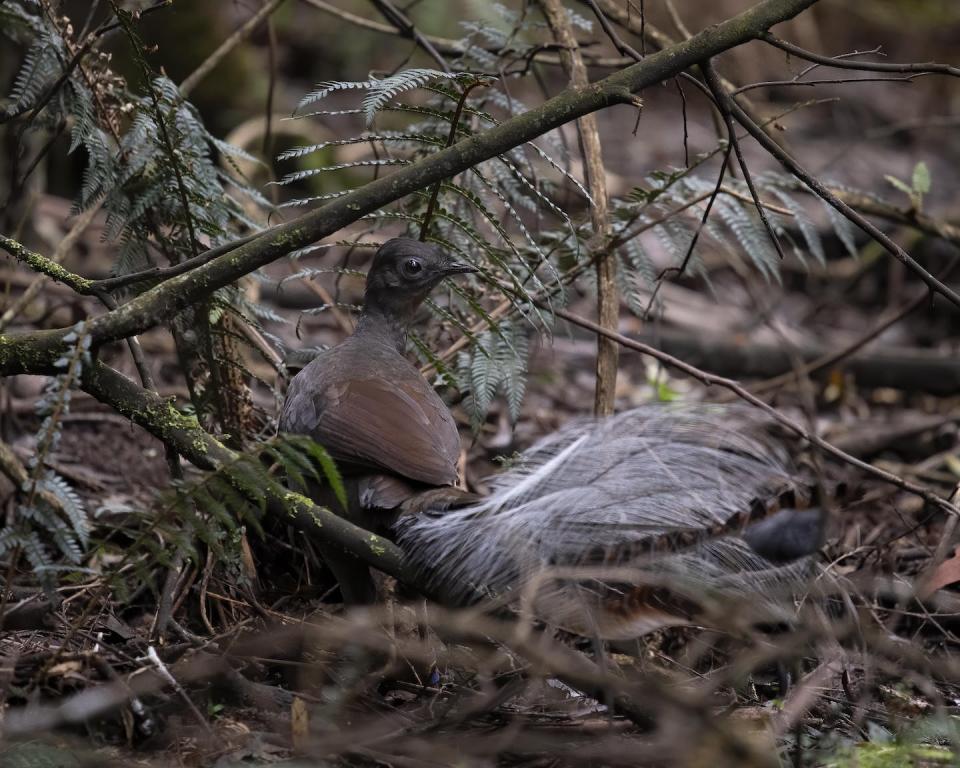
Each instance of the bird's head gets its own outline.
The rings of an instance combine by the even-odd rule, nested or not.
[[[456,261],[435,245],[408,238],[395,238],[388,241],[377,251],[367,278],[365,308],[368,313],[390,314],[400,320],[410,320],[417,308],[435,286],[446,277],[457,274],[476,272],[475,268],[468,264]]]

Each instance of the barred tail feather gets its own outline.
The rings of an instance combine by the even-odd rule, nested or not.
[[[442,592],[463,599],[477,591],[531,601],[537,617],[570,630],[609,637],[636,637],[657,626],[691,621],[705,598],[762,593],[770,607],[809,569],[805,551],[788,563],[767,559],[742,535],[752,501],[784,489],[793,476],[785,451],[765,434],[764,425],[752,414],[735,407],[666,405],[641,407],[600,421],[575,421],[527,450],[517,466],[491,479],[492,493],[482,502],[458,509],[402,519],[398,526],[399,541],[408,556]],[[765,530],[753,539],[766,542],[771,536]]]

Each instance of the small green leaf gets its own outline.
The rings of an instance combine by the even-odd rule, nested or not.
[[[929,169],[925,162],[921,161],[916,164],[913,171],[912,180],[913,190],[921,195],[929,193],[931,186],[931,179]]]
[[[885,175],[884,178],[893,186],[897,189],[903,192],[912,198],[914,193],[914,189],[901,180],[891,175]]]
[[[944,457],[944,463],[949,471],[955,476],[960,477],[960,459],[954,454],[949,454]]]
[[[313,458],[317,463],[343,509],[346,510],[348,506],[346,492],[342,478],[333,460],[323,447],[311,439],[296,435],[287,435],[286,438],[289,443],[302,446]]]

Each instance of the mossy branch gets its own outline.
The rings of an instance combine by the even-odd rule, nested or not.
[[[119,372],[100,362],[96,362],[83,374],[82,389],[144,428],[200,468],[212,470],[237,461],[240,455],[226,446],[202,428],[195,417],[180,412],[171,402],[140,386]],[[356,526],[301,494],[292,492],[277,493],[267,488],[271,496],[267,499],[272,513],[289,517],[294,524],[311,534],[319,536],[369,564],[409,584],[416,584],[417,577],[404,561],[403,553],[393,542]]]
[[[26,264],[36,272],[47,276],[56,281],[68,286],[81,295],[92,295],[92,289],[94,281],[84,278],[66,269],[55,261],[29,249],[15,240],[0,234],[0,247],[19,261]]]

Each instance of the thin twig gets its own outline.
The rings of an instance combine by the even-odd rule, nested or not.
[[[863,216],[830,191],[821,181],[803,167],[787,152],[767,136],[742,109],[732,97],[722,91],[722,96],[732,115],[758,142],[767,151],[792,174],[805,184],[822,199],[859,227],[893,256],[910,268],[930,289],[942,295],[955,305],[960,307],[960,295],[936,278],[890,238]]]
[[[370,0],[373,4],[390,23],[404,36],[415,41],[440,67],[445,72],[450,72],[451,68],[441,53],[437,50],[429,39],[420,32],[408,17],[388,0]]]
[[[153,267],[138,272],[101,279],[90,283],[92,288],[112,292],[136,283],[155,280],[159,282],[184,274],[236,249],[258,238],[263,233],[257,232],[210,249],[196,256],[174,265],[166,267]]]
[[[785,80],[757,82],[741,86],[730,92],[732,96],[738,95],[750,90],[764,88],[811,86],[834,84],[853,84],[879,82],[912,83],[917,75],[898,78],[890,77],[845,78],[806,80]]]
[[[903,63],[850,61],[849,57],[856,54],[845,54],[841,57],[829,57],[809,51],[784,40],[769,32],[760,35],[759,39],[798,58],[833,68],[875,72],[920,73],[943,74],[960,78],[960,68],[954,66],[939,64],[934,62],[920,63]],[[873,53],[869,51],[864,53]]]
[[[729,142],[731,143],[741,171],[762,223],[781,261],[785,260],[785,254],[775,231],[769,221],[742,151],[729,105],[730,98],[723,89],[722,83],[710,61],[702,63],[701,68],[704,78],[716,101],[726,128]]]
[[[176,588],[183,570],[184,558],[182,551],[178,551],[175,555],[173,561],[167,569],[167,573],[159,597],[157,611],[152,628],[149,634],[152,639],[157,640],[161,639],[165,633],[173,614],[174,601]]]
[[[697,228],[694,233],[679,267],[673,267],[665,269],[658,275],[656,284],[643,315],[644,320],[649,319],[650,313],[663,283],[665,276],[670,272],[675,272],[678,278],[684,274],[692,257],[693,252],[703,229],[707,222],[713,205],[721,190],[733,146],[733,142],[728,142],[723,158],[715,187],[710,195]]]
[[[161,676],[176,692],[185,703],[197,722],[209,737],[219,740],[207,721],[182,687],[158,655],[155,648],[151,644],[148,648],[145,659],[151,662]]]
[[[469,94],[476,88],[487,85],[485,80],[479,79],[463,86],[454,114],[451,120],[448,136],[444,147],[451,147],[455,141],[459,124]],[[429,228],[443,181],[438,181],[433,187],[423,219],[419,236],[419,241],[425,241],[429,233]]]

